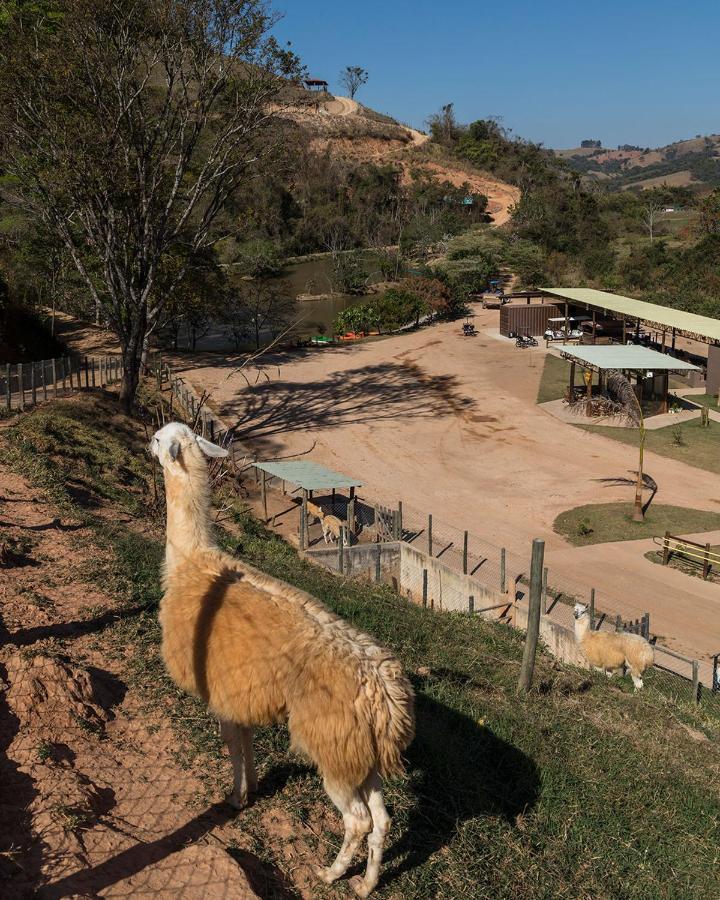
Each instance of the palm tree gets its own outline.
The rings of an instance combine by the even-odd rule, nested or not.
[[[616,399],[622,407],[624,415],[634,424],[638,426],[639,432],[638,448],[639,452],[639,462],[635,484],[635,496],[633,514],[633,521],[640,522],[644,521],[644,511],[642,493],[644,480],[643,473],[645,433],[644,418],[640,402],[635,391],[626,376],[618,371],[613,371],[608,374],[607,381],[607,392]]]

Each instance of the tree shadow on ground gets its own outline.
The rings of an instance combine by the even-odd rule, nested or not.
[[[387,867],[381,883],[388,886],[403,873],[423,865],[436,853],[451,842],[466,821],[480,817],[500,817],[513,826],[517,817],[531,809],[538,800],[540,783],[539,772],[533,760],[524,753],[469,717],[419,691],[416,698],[417,729],[416,737],[408,751],[409,792],[416,800],[406,829],[399,841],[390,848],[386,856]],[[394,867],[393,860],[400,860]]]
[[[233,400],[222,405],[221,414],[227,418],[235,417],[234,433],[241,439],[250,440],[258,451],[271,449],[275,439],[292,430],[309,431],[395,419],[416,419],[455,416],[472,408],[475,401],[461,395],[457,378],[451,375],[428,376],[416,363],[384,362],[330,374],[321,380],[300,383],[281,380],[270,380],[242,386]]]

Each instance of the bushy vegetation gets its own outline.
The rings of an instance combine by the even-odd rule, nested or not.
[[[421,276],[413,276],[404,279],[398,285],[373,298],[366,302],[350,307],[339,314],[336,320],[336,331],[340,333],[353,332],[358,333],[376,330],[380,333],[392,332],[408,324],[419,325],[421,318],[430,316],[445,317],[456,315],[462,307],[460,292],[451,290],[443,280]]]

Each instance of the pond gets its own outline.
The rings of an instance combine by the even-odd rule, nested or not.
[[[277,281],[296,301],[291,321],[297,322],[292,333],[300,338],[307,338],[320,333],[332,334],[338,313],[367,299],[366,295],[333,293],[331,277],[333,269],[332,258],[328,255],[288,264]],[[197,350],[234,351],[236,347],[227,328],[220,323],[214,323],[206,334],[197,340]],[[369,274],[369,283],[374,284],[383,279],[378,267],[377,255],[367,251],[361,258],[364,270]],[[187,347],[187,333],[183,330],[180,335],[180,349]],[[268,332],[262,336],[264,342],[271,340],[272,334]],[[248,343],[242,350],[254,349],[254,345]]]

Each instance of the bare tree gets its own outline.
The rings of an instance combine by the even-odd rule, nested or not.
[[[651,199],[643,208],[643,223],[649,234],[650,242],[651,244],[653,242],[654,234],[654,229],[657,218],[662,211],[662,207]]]
[[[213,224],[223,205],[244,180],[257,176],[281,144],[268,103],[276,97],[283,76],[297,73],[298,59],[268,35],[275,20],[261,0],[65,0],[61,13],[48,20],[42,2],[12,6],[4,21],[0,51],[0,163],[14,179],[13,199],[36,216],[62,240],[89,294],[121,341],[124,368],[120,399],[129,409],[137,388],[143,350],[162,309],[200,253],[214,242]],[[171,282],[157,283],[163,258],[170,253],[183,260]]]
[[[368,82],[369,74],[364,68],[357,66],[347,66],[340,74],[339,79],[341,84],[347,91],[352,100],[361,86]]]

